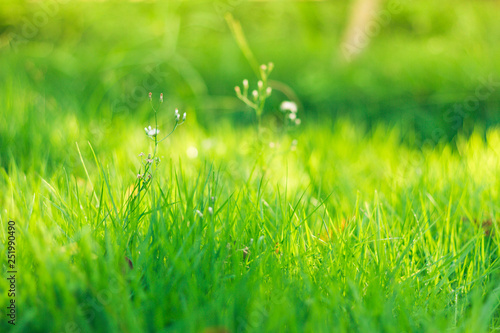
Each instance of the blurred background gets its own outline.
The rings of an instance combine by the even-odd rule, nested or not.
[[[275,110],[283,99],[293,99],[299,104],[303,123],[311,127],[317,122],[334,123],[336,119],[346,118],[368,131],[377,123],[400,127],[404,143],[412,145],[432,145],[451,140],[457,135],[497,124],[500,119],[500,1],[492,0],[415,1],[397,0],[308,1],[238,0],[210,1],[87,1],[51,0],[43,1],[3,0],[0,6],[0,166],[7,168],[13,158],[21,168],[42,164],[49,168],[64,162],[75,153],[74,142],[83,137],[98,145],[106,140],[110,148],[121,139],[113,133],[125,124],[136,123],[140,130],[150,117],[147,92],[164,93],[167,107],[189,112],[190,123],[208,132],[220,130],[220,124],[229,122],[233,126],[249,126],[254,120],[251,113],[234,95],[234,87],[246,78],[255,85],[256,77],[251,64],[274,62],[275,68],[271,76],[274,92],[268,107]],[[243,52],[235,28],[240,27],[254,60]],[[42,160],[30,150],[41,145],[47,147]]]

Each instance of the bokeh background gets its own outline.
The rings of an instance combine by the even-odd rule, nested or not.
[[[228,22],[239,23],[257,63],[275,62],[275,69],[271,77],[275,89],[269,105],[271,111],[284,99],[292,99],[299,103],[304,124],[308,127],[346,117],[368,132],[377,122],[399,127],[405,145],[432,145],[451,140],[459,133],[467,133],[497,124],[500,119],[500,21],[498,17],[500,2],[495,0],[412,1],[404,0],[300,1],[90,1],[49,0],[45,1],[2,0],[0,8],[0,166],[7,168],[13,158],[20,168],[40,167],[53,168],[78,157],[73,142],[83,138],[97,145],[106,140],[110,148],[121,139],[115,134],[127,124],[136,123],[139,130],[151,115],[146,93],[164,93],[168,105],[188,112],[190,123],[208,132],[221,130],[223,122],[232,126],[250,126],[254,120],[251,113],[234,95],[234,88],[244,77],[256,82],[252,64],[242,51]],[[30,150],[41,145],[46,148],[44,160]]]

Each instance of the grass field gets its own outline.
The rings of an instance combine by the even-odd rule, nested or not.
[[[500,330],[500,187],[499,66],[497,1],[400,2],[403,9],[393,14],[360,57],[349,64],[341,60],[338,51],[351,2],[305,2],[237,1],[102,2],[82,1],[30,2],[9,0],[0,5],[0,251],[3,272],[0,281],[0,332],[201,332],[487,332]],[[274,60],[275,68],[269,80],[248,60],[231,20],[239,23],[256,59]],[[296,101],[300,126],[291,111],[279,113],[281,101]],[[249,99],[244,103],[235,96],[235,84],[245,96],[244,77],[250,80]],[[12,299],[16,307],[15,326],[8,322]],[[256,101],[251,94],[259,78],[264,80]],[[37,24],[35,33],[29,34],[29,24]],[[41,25],[40,13],[46,13],[47,21]],[[8,262],[8,255],[15,254],[15,263]],[[174,129],[163,142],[157,142]]]
[[[457,140],[456,150],[448,144],[425,150],[403,148],[398,131],[381,127],[366,136],[349,121],[302,130],[295,150],[291,150],[289,137],[277,138],[275,148],[264,147],[258,157],[252,147],[255,130],[236,131],[228,126],[209,138],[199,130],[190,127],[188,122],[158,147],[161,162],[144,190],[138,191],[137,171],[141,167],[139,153],[153,150],[141,128],[115,128],[124,140],[108,155],[82,141],[72,149],[82,153],[73,170],[61,169],[50,175],[42,169],[25,173],[13,165],[2,173],[2,221],[12,218],[17,222],[18,322],[13,332],[127,332],[150,331],[208,332],[215,327],[232,331],[405,331],[485,331],[499,327],[498,250],[499,239],[498,224],[486,222],[498,220],[498,188],[500,130],[489,130],[486,141],[479,135]],[[1,237],[7,238],[5,222]],[[2,304],[6,303],[5,293],[1,293]],[[126,203],[130,195],[137,200]]]

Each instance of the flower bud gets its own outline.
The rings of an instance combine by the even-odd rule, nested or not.
[[[153,99],[152,98],[152,92],[149,92],[148,97],[149,95],[149,100]]]
[[[160,102],[163,103],[163,93],[161,93],[160,96]]]
[[[258,97],[258,93],[257,90],[253,90],[252,93],[253,98],[254,98],[256,101]]]

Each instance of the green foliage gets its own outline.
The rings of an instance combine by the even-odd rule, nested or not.
[[[0,5],[0,74],[1,82],[17,81],[42,96],[57,99],[63,109],[71,108],[78,116],[110,119],[125,114],[138,114],[139,107],[149,91],[165,91],[167,100],[180,107],[194,106],[203,126],[208,127],[222,116],[230,116],[243,107],[232,99],[233,89],[244,78],[252,78],[252,70],[226,22],[225,15],[228,11],[240,23],[249,44],[261,64],[272,60],[277,66],[272,79],[290,86],[285,95],[293,91],[303,103],[309,115],[330,116],[348,116],[356,121],[375,123],[379,121],[404,124],[405,130],[414,129],[437,144],[441,138],[448,139],[463,129],[470,135],[475,120],[487,125],[499,123],[498,109],[500,99],[498,59],[500,52],[498,41],[500,28],[496,15],[497,5],[490,1],[448,0],[437,3],[429,0],[416,2],[391,0],[385,3],[372,19],[378,28],[364,51],[353,62],[343,60],[342,39],[350,14],[351,2],[331,1],[293,2],[284,6],[281,2],[243,1],[171,1],[159,3],[107,1],[97,6],[92,2],[52,0],[48,3],[60,3],[51,10],[42,4],[25,1],[7,0]],[[456,112],[454,104],[464,105],[491,75],[494,83],[492,93],[476,102],[469,111]],[[47,21],[37,27],[35,18],[48,11]],[[285,97],[275,89],[275,99],[268,102],[278,104]],[[389,12],[393,2],[401,3],[400,10]],[[391,14],[386,19],[383,10]]]

